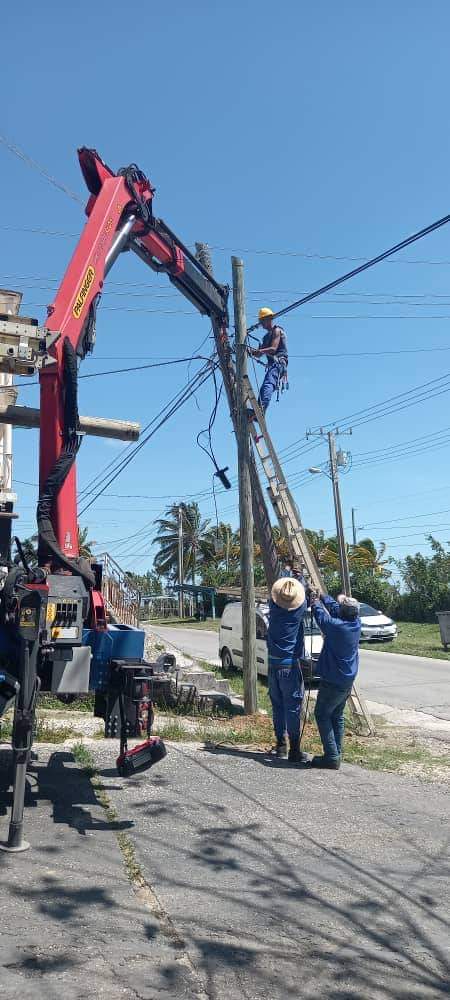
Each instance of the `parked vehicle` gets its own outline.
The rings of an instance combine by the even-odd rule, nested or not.
[[[219,653],[224,669],[229,670],[234,668],[238,670],[242,669],[242,603],[237,601],[226,604],[221,619],[219,633]],[[314,671],[314,665],[317,660],[321,650],[323,642],[322,635],[313,619],[311,627],[311,617],[308,611],[305,620],[305,668],[303,672],[306,686],[317,687],[319,680]],[[269,607],[268,603],[258,603],[256,607],[256,625],[257,669],[259,675],[268,676],[267,634]]]
[[[361,602],[361,641],[392,641],[397,635],[397,625],[392,619],[383,614],[383,612],[375,609],[367,604]]]

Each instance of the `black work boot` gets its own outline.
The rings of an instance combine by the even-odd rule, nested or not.
[[[282,740],[277,740],[275,750],[275,754],[277,758],[282,759],[287,759],[288,755],[288,749],[286,739],[283,738]]]
[[[302,763],[304,764],[309,762],[309,755],[304,752],[300,750],[300,740],[290,740],[290,747],[288,756],[288,760],[293,763]]]
[[[314,756],[311,761],[310,766],[313,768],[317,768],[334,770],[338,770],[340,767],[340,759],[338,758],[327,757],[325,754],[321,756]]]

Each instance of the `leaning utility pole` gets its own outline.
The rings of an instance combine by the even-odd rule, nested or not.
[[[232,262],[234,311],[235,325],[237,428],[240,531],[240,554],[241,576],[243,656],[244,705],[247,715],[257,712],[256,627],[253,552],[253,533],[252,496],[250,472],[250,445],[248,421],[243,388],[243,379],[247,374],[246,322],[243,271],[243,261],[233,256]]]
[[[183,619],[184,613],[183,588],[184,578],[183,553],[183,509],[181,505],[178,508],[178,574],[179,594],[178,599],[179,617]]]
[[[351,596],[351,590],[350,577],[343,523],[340,496],[337,458],[336,454],[335,435],[334,430],[327,433],[329,448],[330,472],[332,481],[338,544],[339,553],[340,569],[343,591],[346,595]]]

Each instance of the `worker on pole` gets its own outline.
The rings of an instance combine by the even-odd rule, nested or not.
[[[267,307],[263,307],[259,310],[258,319],[260,324],[266,331],[260,347],[251,349],[250,352],[253,357],[258,358],[265,356],[267,360],[267,370],[260,391],[258,401],[261,408],[265,414],[274,392],[278,394],[287,386],[288,355],[286,334],[282,328],[273,323],[274,311]]]

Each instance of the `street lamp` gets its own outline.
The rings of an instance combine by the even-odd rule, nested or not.
[[[335,436],[333,431],[327,433],[329,448],[329,456],[328,471],[322,467],[310,467],[309,472],[314,475],[317,474],[325,474],[332,482],[338,544],[341,580],[344,593],[350,596],[351,592],[350,576],[344,532],[339,488],[338,467],[344,467],[348,465],[349,457],[348,453],[340,451],[336,454]]]

